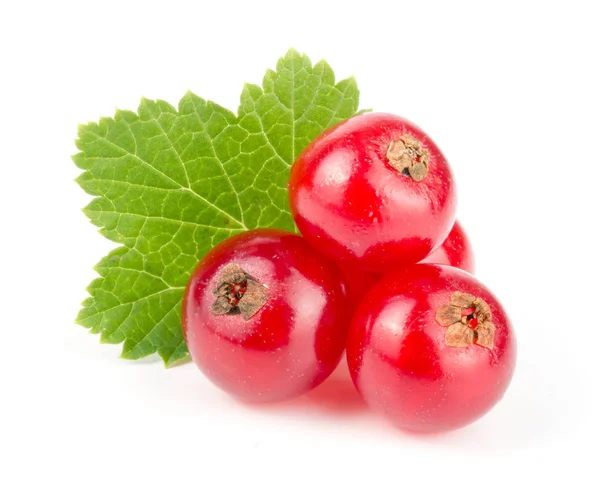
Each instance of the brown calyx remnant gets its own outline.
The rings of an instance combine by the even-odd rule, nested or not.
[[[491,321],[492,317],[489,305],[482,299],[470,294],[455,291],[451,296],[450,303],[439,307],[436,313],[436,320],[442,327],[447,327],[445,339],[447,345],[453,347],[467,347],[474,343],[489,349],[493,348],[495,326]]]
[[[410,135],[402,135],[396,140],[391,141],[387,151],[386,156],[391,166],[399,172],[409,176],[415,181],[420,181],[425,178],[428,172],[428,168],[430,157],[429,151],[425,149],[419,141]]]
[[[221,271],[218,280],[218,286],[213,291],[216,298],[212,305],[210,310],[213,315],[221,315],[228,314],[230,315],[241,314],[244,320],[248,320],[260,310],[265,304],[268,299],[268,290],[254,278],[246,273],[238,264],[232,263],[228,263]]]

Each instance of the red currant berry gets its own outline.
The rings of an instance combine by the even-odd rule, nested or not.
[[[455,188],[450,170],[445,158],[432,140],[420,129],[405,119],[389,114],[371,113],[350,118],[322,134],[305,149],[292,166],[289,188],[292,214],[300,231],[313,247],[333,259],[347,264],[351,267],[373,271],[388,271],[393,265],[419,262],[443,242],[452,227],[455,210]]]
[[[473,274],[474,272],[474,258],[472,248],[465,234],[463,228],[456,221],[451,231],[441,246],[420,262],[447,265],[453,266]],[[341,263],[337,265],[341,270],[344,281],[350,300],[351,305],[357,306],[360,301],[377,281],[382,277],[382,273],[377,273],[366,271],[356,269]]]
[[[442,245],[420,262],[425,263],[429,263],[447,265],[453,266],[473,274],[474,272],[474,257],[472,247],[463,229],[459,224],[457,220],[452,229]]]
[[[352,309],[356,308],[362,299],[366,294],[375,284],[379,280],[380,276],[375,273],[348,267],[340,263],[338,266],[340,270],[345,288],[349,298],[349,303],[352,307]]]
[[[243,399],[255,401],[276,401],[296,396],[320,384],[336,367],[344,350],[349,322],[347,299],[338,269],[310,247],[302,237],[288,232],[273,230],[253,230],[225,240],[204,257],[191,276],[184,297],[182,316],[184,334],[192,359],[210,380],[226,391]]]
[[[508,318],[501,305],[491,292],[471,275],[453,267],[418,263],[388,274],[369,291],[354,314],[347,346],[347,358],[353,380],[358,390],[369,405],[386,416],[397,425],[407,430],[433,432],[449,430],[469,424],[484,414],[500,400],[509,384],[514,370],[516,357],[516,340]]]

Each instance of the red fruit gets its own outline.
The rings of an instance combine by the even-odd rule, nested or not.
[[[474,272],[474,257],[471,245],[462,227],[456,221],[448,236],[440,247],[431,253],[431,254],[421,261],[423,263],[429,263],[447,265],[453,266],[473,274]]]
[[[500,400],[508,386],[514,370],[516,357],[516,340],[508,318],[501,305],[491,292],[471,275],[453,267],[418,263],[387,275],[368,292],[355,313],[351,326],[347,348],[347,358],[353,380],[358,390],[369,405],[386,416],[398,426],[408,430],[431,432],[448,430],[467,425],[483,415]]]
[[[358,270],[355,268],[351,268],[339,263],[338,267],[340,270],[342,277],[349,299],[349,305],[351,306],[351,310],[358,306],[359,303],[366,294],[375,284],[379,280],[380,276],[374,273],[367,271]]]
[[[190,279],[184,297],[182,316],[184,336],[193,360],[209,379],[222,389],[243,399],[255,401],[281,400],[298,395],[320,384],[336,367],[344,350],[349,320],[347,300],[338,269],[311,248],[304,239],[291,233],[275,230],[256,230],[240,234],[217,245],[199,264]]]
[[[474,272],[474,258],[472,248],[462,228],[457,221],[454,225],[450,233],[441,246],[420,262],[427,263],[447,265],[453,266],[473,274]],[[356,269],[343,264],[337,264],[340,270],[350,299],[350,305],[357,306],[362,299],[378,280],[382,278],[382,274]]]
[[[345,263],[351,267],[373,271],[388,271],[396,264],[419,262],[444,241],[452,226],[455,210],[455,189],[451,173],[445,158],[435,144],[423,131],[407,120],[390,114],[371,113],[354,117],[323,133],[306,148],[292,166],[289,188],[292,214],[300,231],[313,247],[335,260]]]

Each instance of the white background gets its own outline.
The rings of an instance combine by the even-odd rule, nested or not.
[[[542,489],[552,484],[577,489],[598,489],[599,383],[598,249],[600,157],[599,37],[597,2],[436,2],[310,2],[119,2],[3,2],[0,8],[0,253],[0,400],[0,489],[201,489],[205,490],[458,489]],[[79,172],[70,160],[78,124],[114,114],[115,108],[136,109],[140,96],[164,99],[175,105],[187,89],[236,110],[243,81],[261,83],[263,72],[291,47],[307,53],[314,62],[325,57],[340,79],[355,74],[362,93],[361,106],[404,115],[426,129],[451,161],[459,187],[459,215],[475,247],[478,276],[500,297],[512,318],[520,346],[516,375],[504,399],[489,415],[463,430],[436,436],[418,437],[404,434],[368,412],[349,382],[343,366],[322,387],[296,401],[264,407],[242,405],[210,385],[192,363],[166,371],[156,357],[134,363],[119,359],[120,346],[104,345],[73,322],[97,261],[114,246],[102,237],[79,210],[90,200],[73,181]]]

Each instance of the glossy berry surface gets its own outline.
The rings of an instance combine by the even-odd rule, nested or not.
[[[320,384],[336,367],[344,350],[349,320],[346,296],[338,268],[310,248],[304,239],[292,233],[275,230],[253,230],[228,239],[216,246],[199,264],[190,278],[184,297],[182,316],[184,336],[193,361],[210,380],[224,390],[240,398],[252,401],[277,401],[296,396]]]
[[[469,274],[452,267],[426,264],[417,264],[388,274],[369,291],[354,314],[347,344],[347,359],[354,384],[369,406],[382,413],[399,427],[412,431],[435,432],[459,428],[478,419],[499,401],[510,383],[516,360],[516,341],[509,319],[498,301],[488,289]]]
[[[474,274],[474,256],[472,247],[461,225],[456,221],[451,231],[440,247],[439,247],[428,256],[420,262],[426,263],[452,266]],[[361,270],[340,263],[338,266],[342,274],[351,305],[355,308],[367,293],[384,274]]]
[[[338,268],[341,273],[345,288],[349,298],[349,304],[352,311],[356,308],[362,299],[375,284],[380,279],[380,275],[372,272],[360,270],[346,266],[345,264],[338,264]]]
[[[420,262],[424,263],[428,263],[446,265],[452,266],[463,270],[473,274],[475,266],[473,250],[469,241],[461,225],[456,221],[448,236],[444,241],[442,245]]]
[[[390,114],[371,113],[352,117],[322,134],[305,149],[292,166],[289,187],[292,214],[301,233],[315,248],[331,258],[355,268],[377,272],[389,271],[394,265],[419,262],[443,242],[452,227],[455,213],[455,188],[448,164],[438,147],[422,130],[407,120]]]

